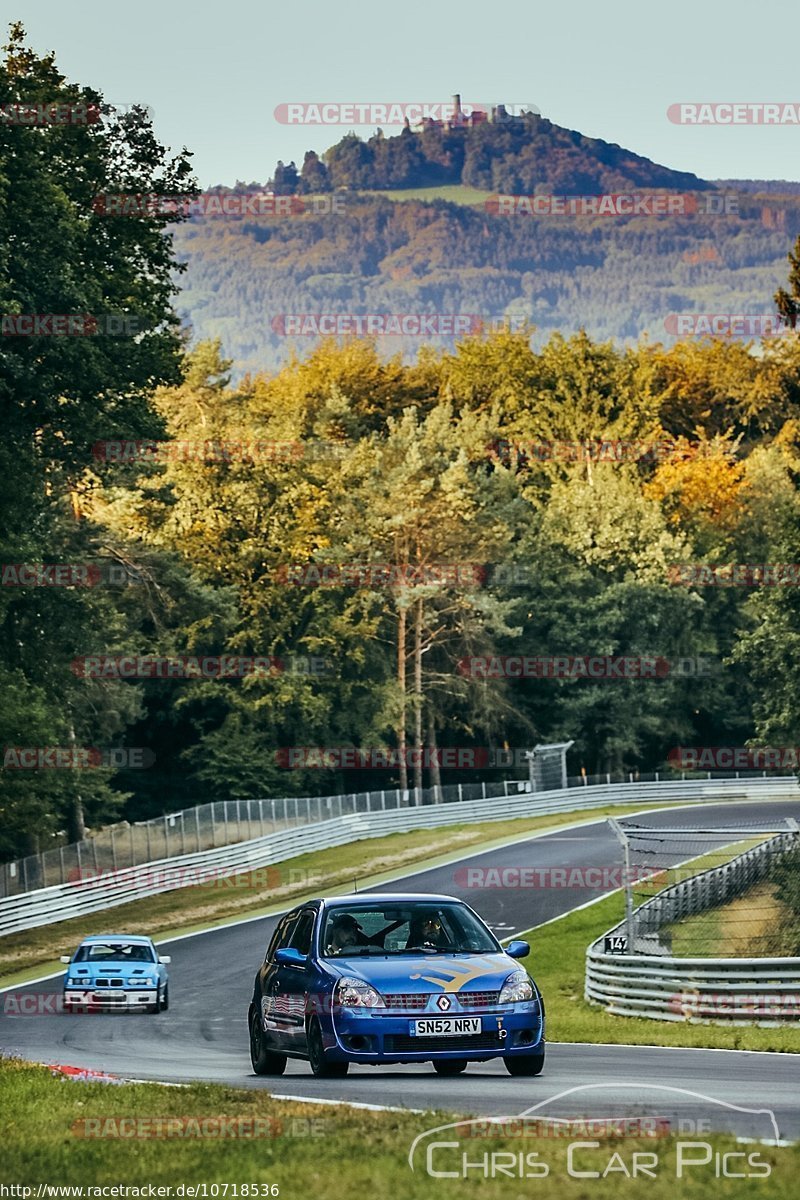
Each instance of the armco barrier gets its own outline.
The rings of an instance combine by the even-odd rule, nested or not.
[[[677,958],[663,952],[659,954],[608,954],[604,949],[605,938],[627,932],[625,920],[590,944],[586,958],[585,999],[603,1006],[609,1014],[676,1021],[777,1025],[800,1020],[800,958]],[[664,926],[727,901],[764,877],[774,857],[797,844],[797,833],[781,833],[727,862],[665,889],[634,910],[634,952]]]
[[[575,811],[607,805],[679,801],[712,802],[780,798],[800,795],[796,776],[742,780],[708,781],[704,780],[603,785],[538,793],[522,792],[514,795],[336,817],[228,846],[158,861],[0,899],[0,936],[84,915],[186,886],[189,872],[210,873],[217,879],[281,862],[298,855],[389,833],[463,823],[474,823]]]

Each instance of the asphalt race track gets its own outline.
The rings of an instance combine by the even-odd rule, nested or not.
[[[290,1060],[285,1076],[270,1080],[253,1076],[249,1061],[246,1016],[253,978],[277,918],[269,916],[160,944],[172,956],[169,1012],[158,1014],[48,1014],[0,1015],[0,1048],[36,1061],[69,1064],[135,1078],[171,1081],[204,1080],[272,1090],[277,1095],[335,1100],[427,1110],[434,1108],[478,1115],[513,1115],[535,1107],[538,1116],[617,1116],[645,1111],[685,1122],[684,1132],[693,1132],[696,1119],[743,1135],[767,1138],[777,1136],[770,1116],[741,1114],[735,1106],[773,1111],[782,1138],[800,1138],[800,1074],[797,1056],[735,1051],[551,1043],[544,1075],[530,1079],[510,1077],[501,1063],[472,1064],[464,1075],[452,1079],[435,1075],[430,1064],[386,1068],[352,1067],[344,1080],[314,1080],[306,1063]],[[621,848],[604,821],[526,841],[405,877],[375,890],[446,893],[461,897],[479,911],[501,938],[551,919],[597,897],[597,891],[577,888],[501,888],[480,890],[466,886],[466,867],[610,867],[621,864]],[[745,827],[800,814],[798,800],[733,803],[654,811],[634,819],[651,827]],[[13,990],[14,996],[60,994],[61,975]],[[536,938],[526,965],[536,975]],[[653,1041],[658,1042],[659,1026],[653,1021]]]

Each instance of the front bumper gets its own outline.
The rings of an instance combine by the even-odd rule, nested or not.
[[[64,1009],[71,1011],[88,1011],[92,1010],[125,1011],[145,1010],[158,1003],[158,988],[121,988],[96,990],[92,989],[72,988],[65,989],[63,995]]]
[[[376,1064],[394,1062],[420,1062],[448,1059],[483,1061],[491,1058],[541,1053],[544,1041],[544,1023],[539,1007],[527,1002],[483,1010],[457,1013],[458,1017],[481,1018],[480,1034],[445,1034],[433,1036],[419,1036],[413,1032],[416,1020],[434,1018],[440,1014],[420,1012],[408,1013],[385,1013],[381,1010],[340,1009],[332,1013],[330,1030],[323,1032],[327,1060]]]

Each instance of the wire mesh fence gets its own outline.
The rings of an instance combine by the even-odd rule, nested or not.
[[[633,953],[667,955],[677,958],[750,958],[800,955],[800,840],[794,820],[779,820],[766,827],[762,820],[701,829],[643,827],[630,822],[613,822],[621,837],[625,854],[626,921],[624,927],[625,944]]]
[[[527,779],[468,782],[418,789],[387,789],[346,793],[330,796],[266,798],[212,802],[139,822],[124,821],[105,827],[78,843],[60,844],[60,838],[54,838],[54,845],[35,854],[0,865],[0,898],[6,897],[115,870],[223,846],[339,816],[511,795],[531,789],[531,780]],[[617,772],[571,776],[566,781],[567,788],[698,779],[721,780],[790,776],[791,772]],[[536,792],[562,788],[564,780],[555,768],[533,781]]]

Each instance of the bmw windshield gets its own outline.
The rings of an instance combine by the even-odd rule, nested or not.
[[[359,905],[336,907],[327,911],[320,946],[323,957],[350,957],[361,955],[395,956],[429,954],[487,954],[500,952],[501,948],[493,936],[469,909],[457,903],[412,902],[401,906]]]

